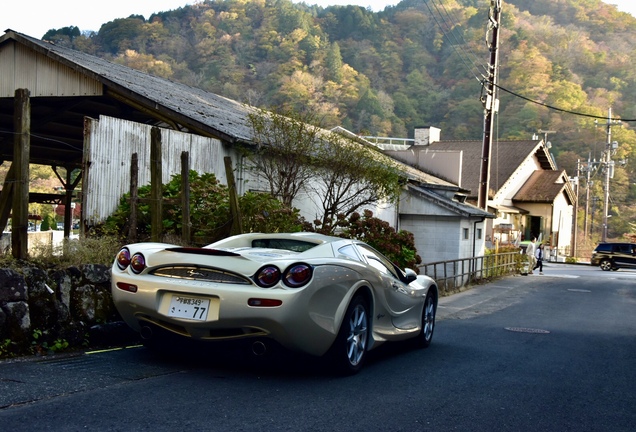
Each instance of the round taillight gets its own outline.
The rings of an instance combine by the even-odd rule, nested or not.
[[[255,280],[258,285],[262,287],[267,288],[271,287],[277,284],[280,280],[281,276],[281,272],[277,267],[273,266],[267,266],[262,268],[256,273]]]
[[[146,267],[146,264],[145,259],[143,255],[139,253],[137,253],[132,256],[130,263],[131,269],[132,267],[133,272],[138,274],[142,272]]]
[[[313,271],[311,266],[306,264],[300,263],[291,266],[287,269],[284,275],[283,280],[286,285],[292,288],[298,288],[303,286],[308,283],[312,276]]]
[[[116,259],[117,261],[118,266],[121,270],[125,270],[130,264],[131,260],[130,251],[126,248],[122,248],[117,255]]]

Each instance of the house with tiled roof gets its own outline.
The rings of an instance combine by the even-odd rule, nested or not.
[[[538,237],[561,256],[570,256],[573,226],[573,215],[576,196],[565,171],[558,169],[543,140],[516,140],[494,141],[490,153],[490,171],[488,197],[488,210],[497,216],[487,221],[485,232],[486,240],[491,246],[512,244]],[[431,174],[455,183],[467,192],[466,202],[477,204],[481,172],[482,141],[444,141],[440,139],[440,130],[436,128],[422,128],[415,131],[415,138],[409,142],[398,144],[377,143],[385,153]]]

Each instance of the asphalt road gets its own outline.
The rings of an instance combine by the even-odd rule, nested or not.
[[[427,350],[415,350],[403,345],[386,345],[375,351],[363,371],[354,377],[338,378],[318,366],[317,362],[291,355],[278,358],[274,364],[257,362],[230,354],[222,357],[205,353],[161,359],[142,347],[71,356],[24,359],[0,362],[0,431],[187,431],[571,431],[636,431],[636,271],[606,272],[583,266],[551,265],[540,275],[508,277],[441,300],[433,344]]]

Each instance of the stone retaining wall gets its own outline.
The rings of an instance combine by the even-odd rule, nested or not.
[[[92,345],[101,342],[97,340],[104,334],[103,327],[121,324],[121,318],[114,307],[110,291],[110,266],[88,264],[80,267],[70,267],[64,270],[57,269],[49,270],[33,267],[25,267],[19,270],[0,268],[0,357],[29,354]]]

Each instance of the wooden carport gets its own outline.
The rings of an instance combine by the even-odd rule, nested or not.
[[[85,168],[83,159],[85,138],[84,118],[105,115],[139,123],[163,127],[219,139],[225,144],[252,143],[252,136],[248,121],[250,107],[205,91],[151,75],[87,54],[39,40],[9,29],[0,39],[0,160],[13,162],[0,197],[0,226],[4,226],[12,209],[13,232],[12,239],[14,256],[25,258],[28,209],[28,202],[50,202],[70,204],[73,199],[81,198],[82,191],[75,191]],[[58,167],[65,168],[66,176],[57,175],[65,189],[65,194],[28,194],[28,164],[50,165],[58,174]],[[71,206],[67,204],[64,225],[65,237],[69,237],[71,226]]]

